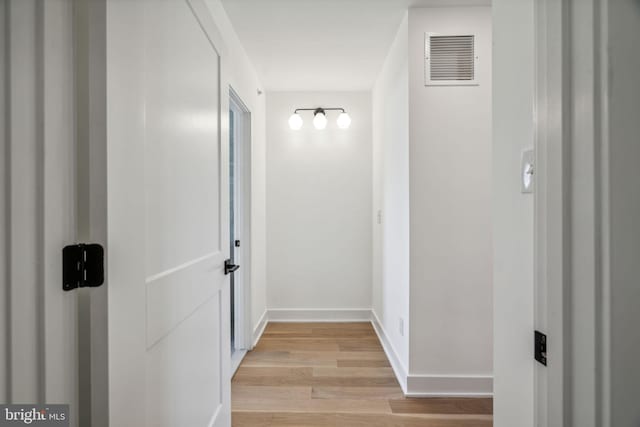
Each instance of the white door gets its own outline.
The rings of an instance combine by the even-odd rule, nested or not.
[[[250,274],[249,252],[250,244],[250,226],[247,216],[247,194],[250,194],[250,173],[247,169],[250,153],[247,140],[250,127],[250,114],[235,92],[230,89],[229,104],[229,187],[230,197],[229,201],[230,223],[230,259],[239,267],[231,276],[231,303],[231,359],[232,373],[236,370],[251,344],[247,330],[250,323],[247,319],[247,315],[250,311],[248,288],[248,281]]]
[[[120,427],[131,426],[230,426],[229,309],[229,279],[224,273],[224,262],[229,253],[228,196],[228,103],[223,76],[223,46],[204,2],[199,0],[154,0],[136,1],[106,0],[104,14],[106,84],[104,88],[105,99],[106,199],[105,241],[107,270],[106,291],[102,305],[94,304],[98,312],[105,307],[108,339],[107,360],[96,355],[94,363],[107,363],[106,385],[102,386],[94,369],[92,388],[99,407],[108,407],[108,425]],[[92,422],[95,426],[106,424],[95,409]],[[99,338],[101,325],[96,325],[93,332]]]

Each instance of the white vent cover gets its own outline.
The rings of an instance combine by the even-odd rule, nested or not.
[[[425,33],[425,86],[448,85],[477,85],[476,74],[476,67],[477,57],[475,51],[475,35],[440,35],[429,33]]]

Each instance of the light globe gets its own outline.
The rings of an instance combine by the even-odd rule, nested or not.
[[[348,129],[351,123],[351,119],[349,115],[345,112],[342,112],[339,116],[337,120],[337,124],[340,129]]]
[[[316,129],[321,130],[326,128],[327,124],[327,120],[326,115],[322,112],[317,112],[314,117],[313,122],[314,125]]]
[[[298,130],[302,127],[303,123],[302,117],[297,113],[293,113],[288,120],[289,126],[292,130]]]

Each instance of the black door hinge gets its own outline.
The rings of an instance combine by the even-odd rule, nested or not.
[[[79,244],[63,247],[63,290],[67,291],[75,289],[79,287],[96,287],[102,285],[104,281],[104,251],[102,246],[98,244]]]
[[[547,336],[539,331],[534,331],[534,356],[536,360],[540,363],[545,366],[547,365]]]

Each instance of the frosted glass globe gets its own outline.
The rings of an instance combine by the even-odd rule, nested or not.
[[[288,121],[289,125],[292,130],[298,130],[302,127],[303,123],[303,121],[301,117],[298,113],[294,113],[289,119]]]
[[[327,119],[325,115],[325,114],[320,112],[320,113],[315,114],[313,121],[313,123],[316,129],[321,130],[326,128],[327,124]]]
[[[339,116],[337,120],[337,124],[340,129],[348,129],[351,123],[351,119],[349,115],[345,112],[344,112],[339,115]]]

